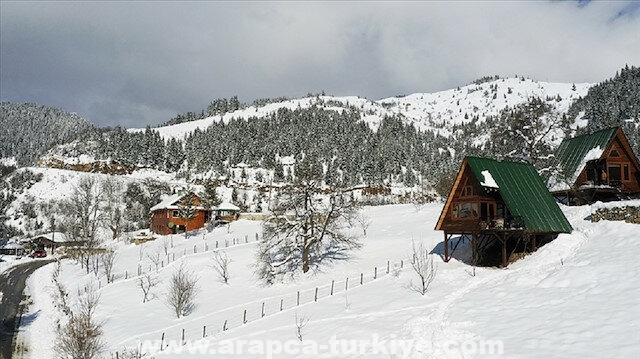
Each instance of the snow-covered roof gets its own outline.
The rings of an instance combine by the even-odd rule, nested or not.
[[[12,249],[10,250],[19,249],[24,249],[24,248],[21,244],[14,242],[8,242],[8,243],[4,245],[1,247],[0,248],[5,249]]]
[[[491,174],[488,170],[485,170],[481,172],[481,173],[484,178],[484,180],[480,184],[485,187],[500,188]]]
[[[67,237],[65,233],[59,232],[48,232],[50,233],[40,234],[34,237],[35,238],[44,238],[57,243],[62,243],[67,242]]]
[[[240,211],[240,208],[229,202],[223,202],[216,208],[219,210],[236,211]]]
[[[152,207],[150,209],[151,212],[162,209],[176,209],[180,208],[174,204],[181,199],[182,195],[180,194],[175,194],[166,198],[159,203]]]

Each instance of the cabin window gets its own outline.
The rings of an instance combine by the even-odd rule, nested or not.
[[[473,186],[467,185],[469,186],[465,186],[463,189],[462,197],[467,197],[474,196],[475,194],[475,192]]]
[[[497,203],[497,218],[506,218],[506,212],[505,207],[503,203]]]
[[[453,216],[456,218],[465,219],[478,218],[478,203],[460,203],[454,205],[453,210]]]
[[[172,213],[172,217],[175,218],[179,218],[180,216],[179,217],[179,212],[178,210],[174,210]]]
[[[613,148],[610,153],[610,156],[613,157],[618,157],[620,156],[616,148]]]
[[[626,165],[623,165],[623,180],[628,181],[629,181],[630,177],[629,169],[629,165],[628,164],[624,164]]]
[[[622,179],[621,166],[618,164],[614,165],[609,165],[608,168],[608,177],[609,181],[621,181]]]

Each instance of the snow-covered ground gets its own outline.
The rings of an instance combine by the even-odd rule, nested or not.
[[[640,353],[640,293],[639,226],[620,222],[589,222],[590,207],[562,207],[574,229],[572,234],[559,236],[556,240],[505,269],[477,268],[473,277],[473,269],[457,258],[445,264],[436,254],[437,274],[428,293],[423,296],[411,289],[418,277],[407,266],[414,242],[420,242],[437,253],[441,250],[442,233],[433,230],[442,205],[432,204],[426,206],[398,205],[365,208],[364,212],[371,221],[361,249],[353,251],[351,259],[324,266],[318,272],[289,279],[284,283],[267,286],[254,276],[256,243],[255,234],[260,232],[260,222],[242,221],[207,232],[199,232],[186,239],[182,236],[162,237],[139,246],[121,243],[113,244],[118,253],[114,283],[106,284],[105,278],[86,273],[71,260],[63,260],[61,278],[73,303],[79,289],[92,282],[101,298],[96,318],[102,323],[108,352],[122,352],[124,347],[157,350],[164,332],[164,352],[153,354],[159,358],[212,357],[188,351],[203,350],[241,358],[349,358],[360,357],[383,358],[451,358],[497,356],[512,358],[635,357]],[[37,271],[28,281],[28,290],[33,301],[21,330],[31,347],[31,358],[50,358],[55,344],[54,326],[60,312],[52,303],[54,288],[51,280],[54,264]],[[181,263],[197,275],[199,289],[194,312],[177,320],[164,299],[170,275]],[[216,242],[232,260],[230,284],[222,284],[214,274],[212,257]],[[152,292],[152,300],[143,304],[136,276],[139,264],[143,271],[150,271],[162,281]],[[469,248],[463,247],[456,252],[463,257]],[[161,259],[157,270],[151,258]],[[298,331],[297,321],[307,322]],[[182,346],[182,330],[187,345]],[[362,228],[352,228],[362,234]],[[334,294],[330,295],[333,280]]]

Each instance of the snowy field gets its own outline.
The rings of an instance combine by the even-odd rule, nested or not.
[[[242,220],[214,230],[195,233],[186,240],[183,235],[162,237],[142,245],[112,243],[118,254],[114,270],[115,282],[107,285],[105,277],[86,273],[72,260],[62,260],[61,280],[69,293],[69,301],[72,305],[77,297],[77,290],[91,284],[101,297],[96,316],[103,326],[107,357],[126,348],[142,348],[157,358],[211,357],[214,352],[224,357],[253,358],[432,358],[494,357],[517,358],[636,357],[640,351],[640,260],[640,226],[618,222],[589,222],[591,207],[562,207],[575,230],[505,269],[477,268],[474,276],[470,266],[455,258],[444,264],[440,256],[443,234],[433,230],[442,205],[433,204],[425,206],[399,205],[364,208],[371,223],[364,238],[361,227],[352,229],[362,237],[363,248],[353,251],[351,260],[334,262],[309,275],[299,275],[280,284],[266,286],[252,274],[255,266],[256,233],[260,233],[260,222]],[[26,284],[33,303],[23,321],[21,337],[30,344],[30,358],[53,358],[56,319],[61,316],[52,299],[55,287],[52,282],[53,264],[35,272]],[[182,264],[199,277],[195,310],[183,318],[177,319],[164,300],[170,276]],[[418,278],[407,264],[412,251],[412,242],[422,243],[436,254],[437,276],[424,297],[412,289]],[[222,284],[212,268],[216,243],[231,259],[229,284]],[[161,282],[151,290],[151,300],[143,304],[137,276],[138,270],[153,273]],[[464,246],[456,252],[458,259],[469,252]],[[156,353],[164,332],[163,351]]]

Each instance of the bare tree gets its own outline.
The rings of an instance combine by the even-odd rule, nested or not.
[[[219,278],[223,283],[228,284],[230,276],[229,269],[229,265],[232,261],[225,252],[215,251],[213,257],[214,262],[213,267],[217,274]]]
[[[346,259],[346,250],[360,245],[356,238],[349,235],[347,230],[349,221],[355,210],[355,205],[339,192],[332,192],[327,196],[315,180],[298,184],[290,188],[282,194],[276,207],[264,223],[263,228],[263,240],[260,244],[258,251],[258,267],[256,271],[257,275],[271,283],[279,275],[292,272],[301,268],[304,273],[308,272],[312,265],[316,265],[327,259]]]
[[[428,291],[430,285],[436,277],[437,269],[433,262],[433,256],[428,254],[423,244],[416,246],[415,242],[413,245],[413,252],[412,267],[414,271],[418,276],[420,281],[417,287],[412,285],[413,289],[423,295]]]
[[[62,212],[65,217],[63,223],[66,234],[73,240],[82,241],[84,244],[80,252],[80,261],[82,266],[86,268],[88,274],[90,270],[91,255],[100,244],[100,240],[96,234],[102,220],[101,203],[103,196],[102,190],[94,177],[83,177],[74,188],[68,199],[60,204]]]
[[[161,243],[165,255],[168,255],[168,250],[171,246],[172,248],[172,240],[168,237],[164,236]]]
[[[142,290],[143,294],[143,303],[149,300],[148,296],[149,296],[151,289],[160,283],[159,279],[154,275],[150,273],[146,273],[139,277],[138,282],[138,287]]]
[[[122,216],[122,206],[123,186],[121,182],[111,177],[107,178],[101,184],[101,188],[104,195],[104,205],[103,209],[105,213],[104,219],[105,225],[112,233],[112,239],[117,239],[122,233],[124,224]]]
[[[103,268],[104,273],[107,278],[107,284],[113,281],[112,275],[114,266],[117,259],[117,254],[115,250],[108,250],[107,252],[100,254],[99,258]]]
[[[363,236],[367,237],[367,230],[371,224],[372,222],[371,218],[365,215],[361,212],[358,212],[354,217],[355,220],[363,231]]]
[[[198,279],[196,275],[181,265],[172,275],[169,285],[169,291],[166,300],[169,307],[173,309],[175,314],[179,318],[190,313],[193,309],[195,305],[194,301],[197,294],[197,285]]]
[[[100,299],[98,292],[91,287],[86,287],[82,290],[78,291],[79,300],[77,311],[71,312],[69,320],[64,324],[57,327],[57,338],[55,349],[58,357],[62,359],[72,358],[87,359],[98,358],[105,345],[102,338],[103,332],[100,324],[95,322],[94,315]]]
[[[160,253],[160,249],[156,249],[153,253],[148,253],[146,254],[147,258],[151,260],[154,264],[157,272],[161,263]]]
[[[310,318],[306,316],[298,317],[298,313],[296,312],[295,314],[296,332],[297,337],[299,341],[303,342],[303,331],[304,327],[309,323]]]

